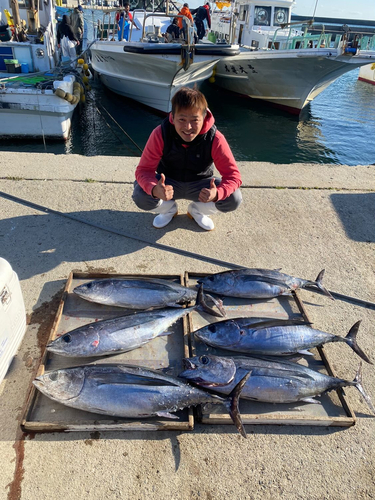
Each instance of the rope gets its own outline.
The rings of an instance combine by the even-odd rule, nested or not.
[[[119,128],[132,143],[136,146],[138,150],[142,153],[143,151],[138,145],[130,136],[121,126],[109,112],[103,105],[98,103],[98,104],[108,115]]]

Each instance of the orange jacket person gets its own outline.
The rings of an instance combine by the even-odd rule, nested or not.
[[[191,13],[189,9],[188,3],[184,3],[183,7],[179,13],[179,14],[184,16],[188,18],[192,23],[193,26],[193,18]],[[181,30],[179,31],[183,33],[184,38],[186,38],[186,21],[182,20],[184,19],[180,17],[178,19],[178,25],[180,29]]]

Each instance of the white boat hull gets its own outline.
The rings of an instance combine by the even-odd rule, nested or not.
[[[70,131],[72,116],[77,104],[73,105],[61,98],[56,96],[52,90],[45,90],[42,94],[42,91],[33,89],[8,89],[0,91],[0,137],[42,137],[67,140]]]
[[[103,84],[116,93],[133,99],[143,104],[166,113],[171,110],[171,97],[183,86],[197,86],[212,75],[213,68],[219,58],[211,55],[194,55],[192,63],[186,71],[182,68],[181,54],[142,54],[123,51],[124,45],[128,42],[115,42],[97,41],[91,47],[92,58],[91,63],[93,69],[99,74]]]
[[[375,85],[375,63],[371,64],[369,64],[361,67],[359,73],[358,79],[365,82]]]
[[[368,59],[350,55],[341,55],[341,51],[337,49],[298,49],[300,50],[266,51],[245,51],[237,56],[222,59],[217,63],[215,78],[216,84],[231,91],[256,99],[270,102],[285,108],[292,112],[297,113],[329,85],[340,76],[366,63]]]

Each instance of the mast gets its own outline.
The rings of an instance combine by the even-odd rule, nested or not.
[[[28,26],[28,31],[31,33],[37,33],[39,26],[40,28],[39,19],[38,4],[38,0],[25,0],[27,12]]]

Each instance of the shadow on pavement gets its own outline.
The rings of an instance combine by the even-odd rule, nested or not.
[[[348,193],[346,194],[338,193],[331,195],[332,203],[342,223],[348,237],[355,241],[366,242],[371,243],[375,242],[375,193]]]
[[[67,217],[53,213],[22,216],[0,220],[0,239],[1,257],[8,260],[17,273],[20,281],[49,271],[63,262],[80,262],[84,263],[97,260],[107,259],[132,253],[148,246],[148,242],[156,243],[168,232],[170,233],[181,228],[191,232],[204,232],[196,223],[185,216],[177,217],[164,229],[156,229],[151,225],[155,214],[144,212],[132,212],[103,210],[67,213]],[[83,220],[87,221],[91,224],[84,224]],[[106,228],[113,231],[104,230],[100,228]]]

